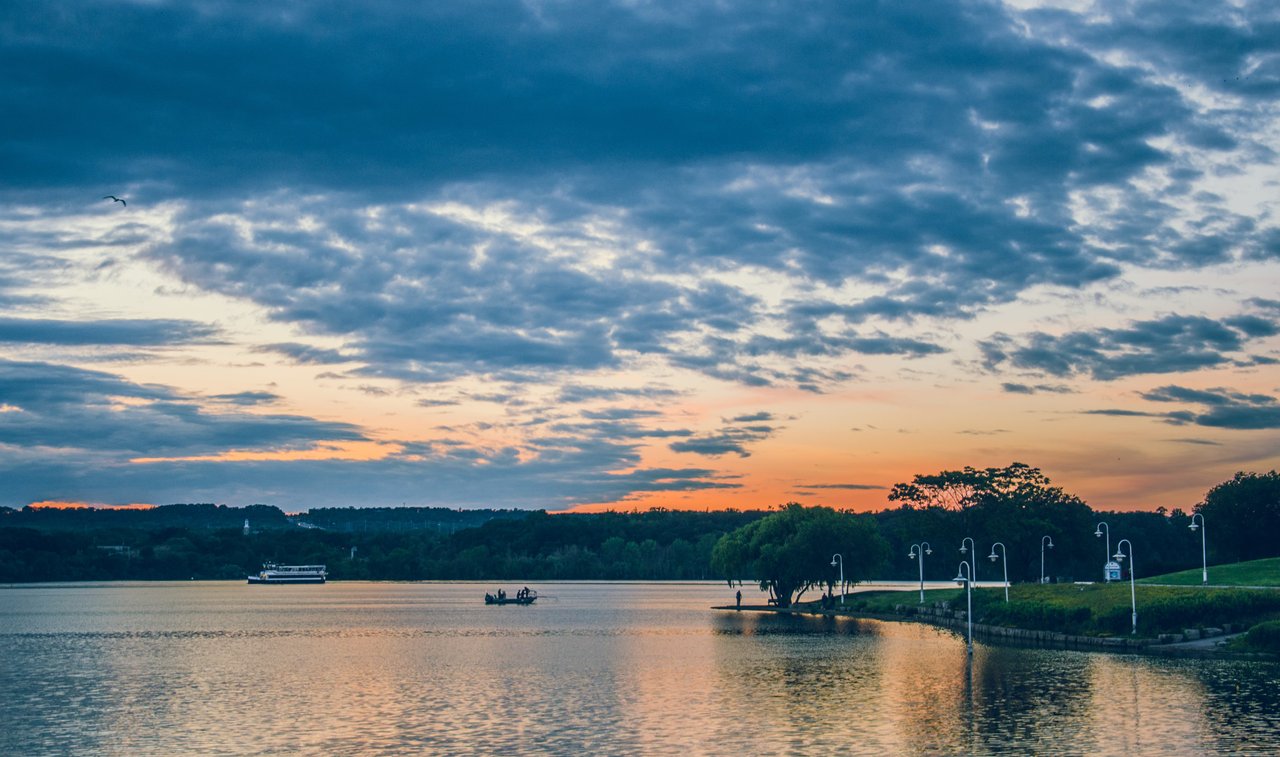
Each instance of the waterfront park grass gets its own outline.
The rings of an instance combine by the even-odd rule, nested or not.
[[[1263,586],[1280,587],[1280,558],[1269,558],[1245,562],[1211,565],[1208,569],[1210,586]],[[1158,576],[1138,579],[1138,583],[1187,586],[1201,586],[1203,575],[1201,567],[1189,570]]]
[[[1013,584],[1009,590],[1009,602],[1005,603],[1003,587],[984,587],[973,590],[974,621],[1015,628],[1097,636],[1127,636],[1131,629],[1131,595],[1128,581],[1111,583],[1077,584]],[[1200,572],[1196,571],[1197,586],[1137,585],[1138,636],[1150,638],[1159,634],[1180,633],[1185,629],[1232,625],[1247,627],[1265,621],[1280,621],[1280,590],[1199,586]],[[844,608],[847,612],[893,615],[913,612],[920,602],[917,591],[865,591],[846,595]],[[964,609],[966,602],[964,589],[926,589],[924,606],[930,607],[939,602],[949,602],[952,609]],[[1265,565],[1252,568],[1243,563],[1236,574],[1252,580],[1266,571]],[[1217,580],[1217,571],[1230,566],[1219,566],[1210,568],[1211,579]],[[1164,577],[1156,577],[1151,582],[1165,584]]]

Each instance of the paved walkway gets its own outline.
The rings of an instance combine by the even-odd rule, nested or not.
[[[1193,640],[1159,645],[1160,648],[1179,650],[1213,650],[1222,645],[1227,644],[1230,640],[1242,635],[1243,632],[1238,632]]]
[[[1270,585],[1238,585],[1198,584],[1178,584],[1152,583],[1137,581],[1140,585],[1147,586],[1185,588],[1235,589],[1277,590],[1280,590],[1280,586]]]

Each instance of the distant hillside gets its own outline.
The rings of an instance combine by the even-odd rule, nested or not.
[[[382,507],[362,508],[348,507],[344,508],[317,508],[292,518],[300,525],[344,532],[386,532],[431,531],[441,534],[451,534],[464,529],[480,526],[494,519],[512,520],[525,518],[531,512],[524,510],[457,510],[445,508],[417,507]]]
[[[321,508],[289,516],[277,507],[259,504],[243,507],[209,504],[172,504],[142,509],[102,508],[0,508],[0,528],[28,528],[44,531],[90,531],[108,529],[151,530],[178,528],[201,530],[243,529],[246,519],[252,531],[291,529],[300,527],[352,533],[428,531],[440,534],[451,534],[464,529],[480,526],[494,519],[524,519],[530,511],[512,510],[455,510],[444,508],[405,507],[399,508]]]
[[[242,529],[246,518],[254,530],[294,528],[288,516],[277,507],[265,505],[254,505],[243,507],[209,504],[172,504],[143,509],[83,508],[37,508],[25,507],[20,510],[8,509],[0,512],[0,528],[29,528],[44,531],[84,531],[110,529],[155,530],[170,528],[203,529]]]

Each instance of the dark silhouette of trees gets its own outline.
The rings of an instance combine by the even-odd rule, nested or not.
[[[147,510],[0,508],[0,582],[79,580],[241,579],[267,562],[328,565],[333,579],[408,580],[439,579],[502,580],[705,580],[730,578],[763,582],[781,596],[837,580],[830,555],[841,553],[847,578],[916,580],[919,563],[907,557],[911,545],[927,540],[934,552],[923,561],[927,581],[955,577],[963,537],[976,540],[979,580],[998,579],[1002,568],[985,559],[996,540],[1006,544],[1011,581],[1039,580],[1041,538],[1049,535],[1055,547],[1046,551],[1046,574],[1060,580],[1101,580],[1108,546],[1093,534],[1099,520],[1109,523],[1112,553],[1121,537],[1133,542],[1140,578],[1200,566],[1200,537],[1184,511],[1098,512],[1056,486],[1036,468],[1015,462],[1003,468],[965,469],[918,476],[890,492],[896,508],[862,516],[789,504],[778,511],[651,511],[636,513],[561,514],[505,510],[452,511],[439,508],[329,508],[292,516],[266,504],[241,508],[209,504],[168,505]],[[1196,509],[1205,515],[1210,563],[1280,556],[1280,474],[1240,473],[1211,489]],[[855,552],[864,535],[839,536],[847,521],[877,527],[873,545],[888,543],[888,559],[877,566],[878,546]],[[800,521],[827,524],[812,531]],[[766,542],[791,546],[765,548]]]
[[[1280,539],[1280,474],[1273,470],[1264,474],[1237,472],[1231,479],[1212,488],[1195,510],[1204,516],[1211,553],[1221,561],[1242,561],[1274,556],[1280,553],[1277,543]]]

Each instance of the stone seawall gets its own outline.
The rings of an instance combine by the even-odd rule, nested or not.
[[[974,622],[972,628],[975,639],[1077,649],[1100,649],[1119,652],[1145,652],[1156,642],[1151,639],[1132,637],[1097,637],[1042,630],[1021,629]],[[876,617],[877,619],[927,623],[959,631],[963,636],[968,630],[966,611],[953,609],[946,602],[928,606],[896,605],[894,614],[865,614],[864,617]]]
[[[1156,651],[1160,645],[1157,640],[1142,638],[1083,636],[1050,631],[1020,629],[981,623],[973,623],[974,639],[999,643],[1132,653]],[[788,608],[754,605],[712,607],[717,610],[734,610],[785,614],[859,618],[891,622],[910,622],[923,623],[955,630],[963,637],[967,632],[966,611],[953,609],[946,601],[931,606],[897,605],[895,614],[820,608],[809,604]]]

